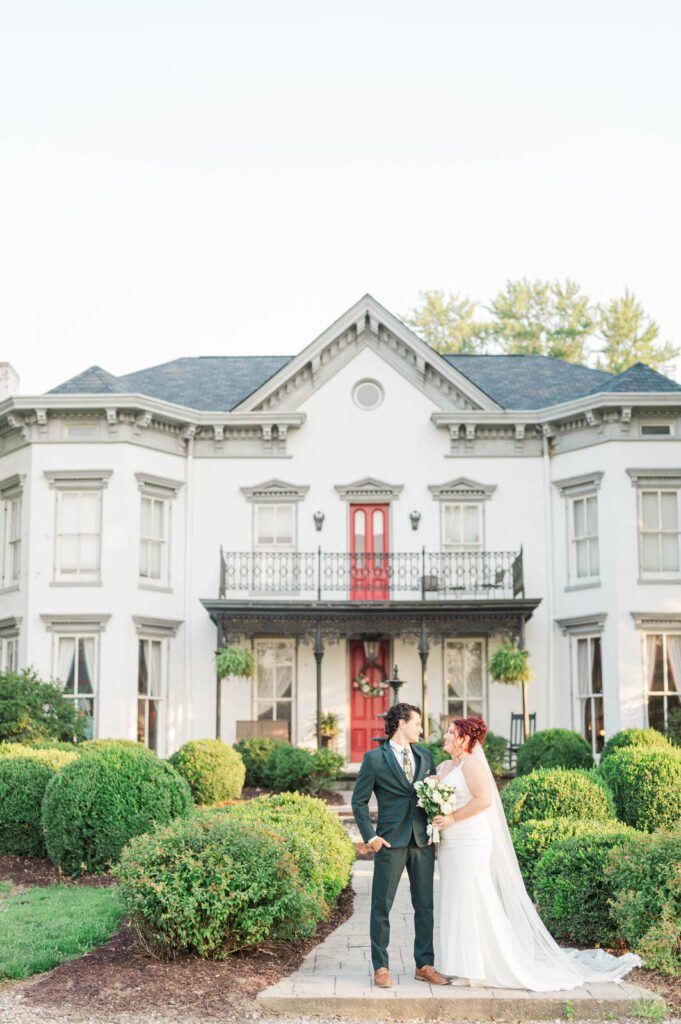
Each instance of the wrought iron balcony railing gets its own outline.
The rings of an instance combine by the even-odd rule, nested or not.
[[[220,599],[244,593],[260,597],[295,597],[334,601],[340,596],[350,600],[407,600],[507,598],[524,597],[523,557],[522,548],[517,552],[500,551],[398,552],[365,555],[339,552],[237,552],[220,549]]]

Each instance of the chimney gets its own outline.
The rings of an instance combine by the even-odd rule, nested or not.
[[[9,362],[0,362],[0,402],[14,395],[18,394],[20,382],[19,375]]]

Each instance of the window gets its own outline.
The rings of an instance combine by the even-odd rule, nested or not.
[[[267,504],[255,505],[255,546],[258,551],[292,551],[294,547],[294,506],[290,504]]]
[[[374,410],[380,406],[384,397],[384,392],[382,387],[376,380],[366,379],[356,383],[352,390],[352,394],[353,400],[358,407],[366,411]]]
[[[594,754],[600,753],[603,747],[605,732],[604,723],[601,636],[584,636],[576,639],[577,684],[576,691],[581,735],[590,743]]]
[[[100,573],[101,541],[101,490],[64,490],[57,493],[57,526],[56,579],[61,580],[98,580]]]
[[[641,575],[677,575],[681,567],[679,547],[679,490],[675,489],[641,489],[640,494],[639,521],[640,554]]]
[[[86,717],[86,738],[92,738],[94,729],[96,682],[96,635],[60,635],[58,639],[57,674],[63,685],[65,696],[74,701],[79,711]]]
[[[645,638],[645,664],[648,725],[663,732],[666,730],[670,712],[680,707],[681,679],[681,634],[662,633],[660,634],[647,634]]]
[[[443,551],[449,551],[468,550],[481,547],[482,541],[482,505],[478,503],[464,502],[462,503],[444,503],[442,509],[442,535]]]
[[[163,696],[162,674],[163,670],[163,639],[140,638],[138,644],[138,692],[137,715],[137,740],[156,752],[159,752],[160,730],[160,718]]]
[[[140,557],[139,576],[143,580],[161,583],[167,581],[167,542],[170,511],[168,499],[141,495]]]
[[[0,669],[3,673],[12,672],[17,672],[18,668],[18,637],[4,637],[0,639]]]
[[[597,495],[591,494],[570,499],[570,518],[571,576],[573,580],[582,581],[599,578],[598,517]]]
[[[294,662],[294,644],[287,640],[257,640],[255,644],[255,718],[259,720],[284,720],[292,723],[293,714]]]
[[[446,640],[445,645],[445,678],[447,714],[451,717],[466,717],[472,715],[486,716],[487,711],[486,704],[484,661],[484,641],[479,639],[468,639],[464,640]]]
[[[640,428],[640,432],[641,436],[671,436],[672,432],[672,423],[668,421],[641,421]]]
[[[2,573],[2,587],[9,587],[17,584],[20,578],[21,566],[21,525],[22,499],[20,495],[4,498],[3,505],[4,533],[4,547]]]

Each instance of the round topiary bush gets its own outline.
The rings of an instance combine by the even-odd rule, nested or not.
[[[526,775],[537,768],[579,768],[590,769],[595,766],[591,748],[584,738],[570,730],[557,728],[544,730],[531,735],[517,750],[516,772],[517,776]]]
[[[615,812],[611,794],[595,772],[588,772],[583,770],[554,768],[537,770],[528,775],[513,779],[500,793],[509,826],[513,827],[531,819],[560,818],[587,818],[599,821],[615,818]]]
[[[209,811],[132,840],[124,850],[116,870],[128,911],[146,939],[167,953],[195,953],[199,956],[224,959],[231,953],[269,939],[291,941],[311,936],[326,910],[321,883],[314,870],[315,853],[304,839],[285,838],[254,820],[246,830],[239,816]]]
[[[169,763],[188,781],[195,803],[200,804],[208,804],[239,798],[244,784],[246,770],[242,757],[231,747],[217,739],[205,739],[188,742],[169,758]]]
[[[229,808],[229,813],[250,821],[255,820],[272,826],[276,831],[285,826],[291,827],[314,847],[321,860],[325,897],[330,904],[334,903],[344,888],[348,885],[355,856],[355,848],[347,833],[335,815],[329,811],[322,800],[296,793],[284,793],[263,796],[234,808]]]
[[[546,819],[529,820],[511,830],[513,843],[528,894],[533,895],[534,887],[534,875],[539,861],[545,852],[557,843],[573,837],[592,833],[596,830],[605,835],[611,832],[619,835],[621,831],[621,824],[615,820],[601,822],[587,819],[550,818]]]
[[[59,750],[32,750],[17,744],[22,749],[9,755],[4,747],[0,759],[0,854],[42,858],[47,857],[41,822],[41,804],[49,782],[61,768],[76,759],[76,755]]]
[[[60,770],[78,757],[78,748],[71,745],[70,749],[65,750],[60,747],[51,747],[40,748],[17,743],[0,744],[0,759],[29,758],[48,765],[55,770]]]
[[[653,831],[658,828],[671,828],[681,820],[681,752],[672,747],[627,747],[617,750],[601,763],[600,772],[613,793],[618,818],[635,828],[646,831]]]
[[[600,763],[603,764],[604,760],[620,749],[630,747],[668,748],[670,744],[660,732],[652,728],[630,728],[616,733],[606,741],[601,754]]]
[[[314,771],[314,759],[311,751],[282,743],[273,750],[265,768],[266,785],[279,792],[292,791],[305,791],[310,790]]]
[[[253,737],[240,740],[233,747],[242,758],[246,769],[245,786],[255,788],[268,785],[267,765],[272,753],[277,747],[282,745],[283,741],[270,738]]]
[[[104,738],[100,739],[93,739],[85,741],[79,745],[79,749],[84,752],[100,750],[104,750],[112,748],[121,748],[141,751],[153,757],[156,757],[156,753],[143,744],[136,741],[124,739]]]
[[[554,844],[541,857],[534,874],[534,895],[541,918],[555,938],[586,944],[613,945],[620,937],[618,926],[610,911],[610,902],[614,895],[612,881],[606,870],[612,849],[623,845],[634,833],[627,825],[611,823],[605,831],[595,824],[593,831]]]
[[[640,834],[629,839],[623,847],[610,856],[607,870],[614,893],[612,914],[618,925],[621,934],[630,947],[642,957],[647,968],[676,976],[681,970],[681,828],[670,831],[660,830],[651,834]]]
[[[42,823],[48,857],[67,874],[73,875],[104,870],[117,860],[121,850],[131,838],[191,812],[193,804],[188,784],[171,766],[143,751],[115,746],[83,754],[50,781],[43,800]]]
[[[345,762],[343,756],[327,748],[322,747],[313,751],[313,771],[309,786],[309,791],[316,793],[323,791],[333,790],[337,781],[342,775]]]

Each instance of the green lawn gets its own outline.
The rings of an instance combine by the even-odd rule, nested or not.
[[[74,958],[107,941],[118,928],[123,915],[123,906],[116,887],[98,888],[56,885],[47,887],[37,887],[24,891],[7,895],[3,891],[0,906],[0,978],[23,979],[35,973],[48,970],[66,960]]]

